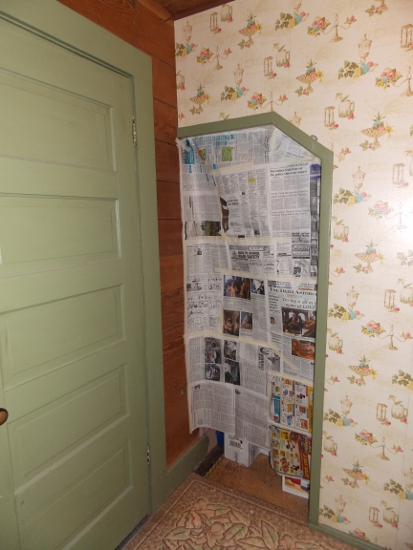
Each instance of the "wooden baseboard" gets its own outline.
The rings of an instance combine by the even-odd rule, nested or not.
[[[152,502],[152,513],[154,513],[166,500],[169,496],[195,468],[203,458],[207,455],[209,442],[207,435],[204,435],[194,443],[194,445],[189,449],[176,461],[172,467],[167,470],[163,483],[162,491],[157,493],[157,498],[155,497]]]

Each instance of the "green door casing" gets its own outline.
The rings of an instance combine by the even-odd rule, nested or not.
[[[142,297],[135,156],[132,134],[133,98],[130,79],[123,75],[10,22],[0,19],[0,354],[1,369],[0,406],[8,410],[9,419],[0,429],[1,462],[8,467],[0,475],[8,477],[0,482],[2,500],[14,508],[11,521],[0,520],[0,548],[6,550],[113,549],[149,511],[149,483],[147,459],[146,378],[142,346]]]

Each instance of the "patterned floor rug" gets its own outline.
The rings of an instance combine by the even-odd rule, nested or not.
[[[146,523],[142,529],[128,545],[125,550],[259,550],[292,550],[296,549],[319,550],[352,550],[349,546],[308,528],[298,516],[294,516],[294,512],[286,511],[273,505],[222,486],[206,478],[191,474],[173,494],[160,510]]]

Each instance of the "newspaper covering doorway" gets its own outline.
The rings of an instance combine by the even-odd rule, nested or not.
[[[284,414],[274,417],[274,379],[278,377],[309,390],[311,397],[314,372],[321,160],[271,124],[240,131],[189,137],[179,142],[181,167],[181,194],[184,246],[186,365],[191,430],[200,427],[214,428],[268,450],[274,449],[272,425],[277,425],[307,434],[311,432],[311,403],[292,402],[284,405]]]

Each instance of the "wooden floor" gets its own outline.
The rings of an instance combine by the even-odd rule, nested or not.
[[[248,468],[231,461],[223,457],[223,448],[216,446],[195,471],[201,475],[205,475],[214,481],[224,486],[255,497],[280,507],[286,510],[303,521],[307,521],[308,515],[308,499],[293,495],[282,490],[282,478],[271,468],[268,456],[261,454],[257,457],[253,464]]]

